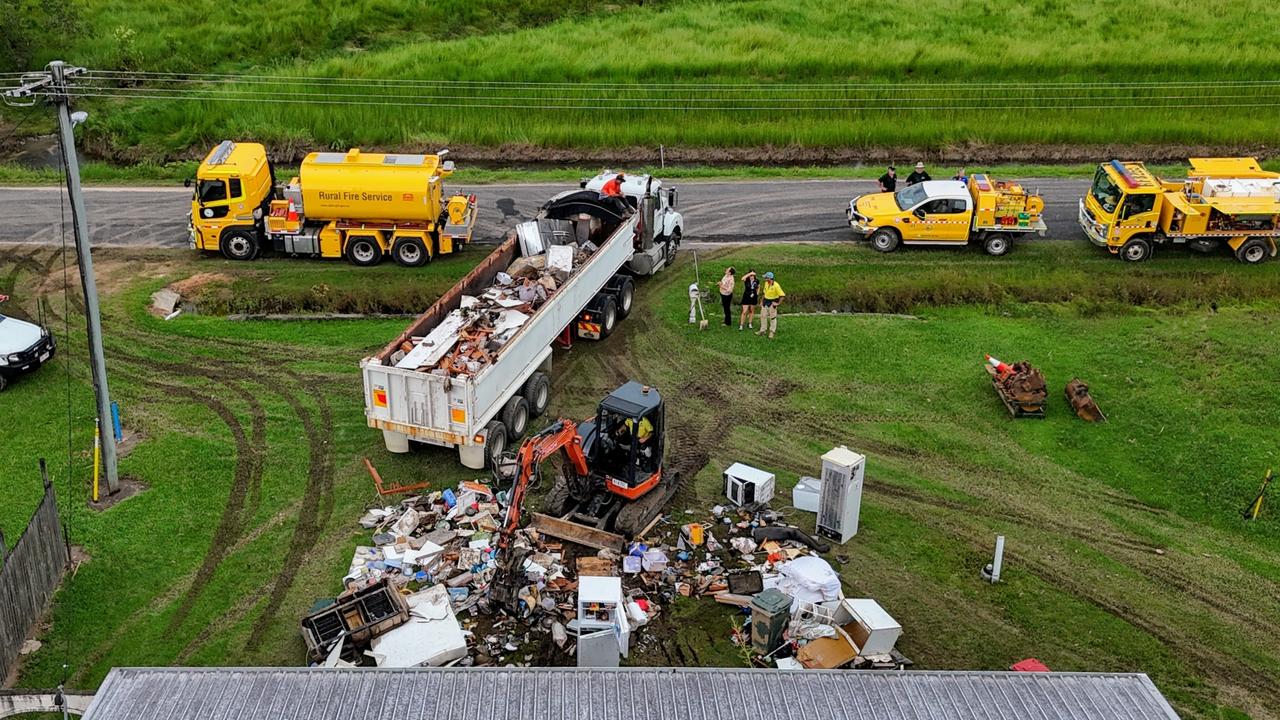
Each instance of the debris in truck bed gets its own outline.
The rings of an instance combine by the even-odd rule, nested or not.
[[[424,337],[415,337],[404,343],[393,359],[395,366],[448,377],[472,377],[494,362],[504,346],[533,315],[597,249],[589,242],[582,245],[550,245],[541,254],[516,258],[506,270],[497,274],[493,284],[477,296],[463,295],[458,308],[450,312]]]

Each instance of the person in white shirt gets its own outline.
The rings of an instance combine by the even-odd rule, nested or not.
[[[736,272],[734,267],[728,267],[719,283],[719,288],[724,317],[724,324],[726,327],[731,326],[732,304],[733,297],[736,281],[735,276]]]

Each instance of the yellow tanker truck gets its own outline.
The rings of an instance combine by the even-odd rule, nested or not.
[[[190,242],[194,249],[219,252],[231,260],[252,260],[264,250],[290,255],[327,258],[345,258],[357,266],[375,265],[388,255],[402,266],[421,266],[436,256],[451,253],[470,241],[476,220],[476,197],[459,195],[444,196],[442,180],[453,172],[453,163],[435,155],[363,153],[359,150],[310,153],[303,161],[298,175],[279,188],[263,144],[224,141],[212,150],[198,168],[191,211]]]
[[[1240,261],[1251,264],[1263,262],[1277,255],[1277,240],[1280,236],[1280,174],[1263,170],[1253,158],[1192,158],[1186,180],[1161,180],[1140,163],[1113,160],[1098,167],[1088,194],[1078,202],[1078,221],[1089,240],[1130,262],[1147,260],[1156,244],[1184,244],[1192,249],[1208,253],[1225,245]]]

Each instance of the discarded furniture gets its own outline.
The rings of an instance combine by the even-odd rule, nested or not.
[[[357,646],[367,646],[372,639],[406,622],[409,618],[409,610],[404,598],[384,579],[376,584],[350,591],[341,595],[331,604],[307,615],[301,622],[302,634],[311,658],[318,662],[326,657],[334,642],[346,640],[346,652],[354,653]]]

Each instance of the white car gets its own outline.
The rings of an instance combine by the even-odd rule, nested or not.
[[[19,374],[36,369],[52,357],[56,348],[54,337],[47,329],[35,324],[0,314],[0,392],[6,388],[10,379]]]

